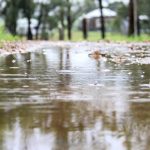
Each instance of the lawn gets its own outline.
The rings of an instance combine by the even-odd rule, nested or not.
[[[14,41],[19,40],[19,37],[18,36],[14,36],[7,32],[1,24],[0,26],[0,42],[5,41]]]
[[[137,42],[141,41],[142,42],[146,41],[150,41],[150,35],[146,34],[142,34],[142,35],[138,37],[139,36],[133,37],[128,37],[127,35],[123,35],[118,33],[106,33],[106,37],[105,40],[117,42],[121,41],[132,42]],[[20,40],[22,39],[18,36],[14,36],[7,32],[1,24],[0,26],[0,46],[3,41],[13,41]],[[101,35],[100,31],[90,31],[89,30],[88,35],[87,41],[99,41],[103,39],[101,39]],[[78,30],[73,30],[72,33],[72,41],[84,41],[82,32]],[[54,33],[53,31],[52,37],[51,35],[50,40],[54,40],[55,41],[59,39],[58,36],[59,38],[58,33],[56,29]],[[65,29],[65,41],[69,40],[67,38],[67,32]]]
[[[150,41],[150,35],[146,34],[142,34],[141,36],[131,37],[126,36],[128,35],[124,35],[117,33],[108,33],[106,34],[106,38],[105,40],[117,42],[121,41],[132,42],[138,42],[142,41],[140,42]],[[98,31],[92,31],[88,32],[88,39],[86,40],[91,41],[97,41],[102,40],[101,37],[101,33]],[[82,32],[77,30],[76,32],[75,29],[72,33],[72,41],[81,41],[85,40],[83,38]],[[52,35],[54,36],[49,39],[53,40],[58,40],[58,32],[56,32]],[[67,38],[67,33],[65,30],[65,40],[69,40]]]
[[[4,28],[4,26],[0,25],[0,49],[3,48],[3,43],[6,42],[16,41],[20,40],[19,36],[14,36],[7,32]]]

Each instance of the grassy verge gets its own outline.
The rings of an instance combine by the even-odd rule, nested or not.
[[[18,36],[14,36],[9,33],[5,31],[4,27],[1,25],[0,26],[0,48],[3,48],[3,43],[5,42],[16,41],[20,39]]]
[[[105,40],[116,42],[124,41],[125,42],[142,42],[149,41],[150,43],[150,36],[145,34],[140,35],[142,36],[136,37],[129,37],[126,35],[119,34],[115,33],[107,33],[106,36]],[[5,31],[4,27],[1,24],[0,27],[0,47],[2,47],[2,43],[6,41],[16,41],[22,39],[18,36],[14,36],[9,33]],[[103,39],[101,39],[101,35],[100,31],[89,31],[88,33],[88,37],[87,41],[99,41]],[[72,33],[72,40],[70,41],[84,41],[82,32],[78,30],[73,30]],[[51,40],[57,41],[59,36],[57,31],[54,32],[52,37],[50,37],[50,41]],[[68,39],[67,36],[67,32],[65,29],[65,41],[69,40]]]
[[[133,37],[129,37],[126,35],[124,35],[116,33],[107,33],[106,35],[106,39],[104,40],[107,40],[117,42],[123,41],[128,42],[141,42],[150,41],[150,36],[145,34],[143,34],[140,36]],[[101,33],[98,31],[92,31],[88,32],[88,39],[86,40],[91,41],[97,41],[102,40],[101,37]],[[85,40],[83,38],[82,32],[80,31],[73,31],[72,34],[72,41],[81,41]],[[55,32],[52,38],[50,39],[53,40],[58,40],[58,32]],[[65,30],[65,40],[69,40],[67,38],[67,33]]]
[[[1,25],[0,26],[0,39],[1,43],[3,41],[14,41],[19,40],[19,37],[18,36],[14,36],[9,33],[5,31],[4,27]]]

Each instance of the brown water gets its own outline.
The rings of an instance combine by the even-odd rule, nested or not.
[[[0,150],[149,150],[150,148],[150,63],[134,63],[138,61],[127,63],[115,63],[104,58],[97,60],[88,57],[87,47],[81,48],[48,48],[24,54],[18,54],[3,56],[0,57]],[[146,49],[144,58],[149,59],[149,48]]]

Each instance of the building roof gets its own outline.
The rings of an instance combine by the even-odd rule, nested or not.
[[[84,15],[84,18],[90,19],[91,18],[100,17],[100,10],[98,9],[96,9]],[[118,14],[116,12],[111,10],[107,8],[103,8],[103,13],[104,17],[114,17]]]

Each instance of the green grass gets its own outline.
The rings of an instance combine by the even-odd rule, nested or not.
[[[112,34],[107,34],[106,37],[107,40],[114,41],[118,41],[133,42],[141,42],[150,41],[150,36],[146,34],[142,34],[139,36],[134,36],[136,37],[133,36],[129,37],[126,35],[117,34],[113,33],[115,34],[110,33]]]
[[[0,48],[3,48],[3,44],[4,42],[17,41],[20,39],[19,36],[14,36],[9,33],[5,31],[4,26],[0,25]]]
[[[142,34],[141,36],[137,37],[129,37],[126,35],[124,35],[116,33],[107,33],[106,36],[105,40],[117,42],[123,41],[128,42],[137,42],[150,41],[150,35]],[[7,32],[6,31],[2,25],[0,25],[0,46],[1,48],[2,42],[7,41],[16,41],[22,39],[18,36],[14,36]],[[88,37],[87,41],[99,41],[103,39],[101,39],[101,35],[100,31],[89,31],[88,33]],[[84,41],[82,32],[78,30],[73,30],[72,33],[72,41]],[[59,38],[58,33],[58,31],[56,30],[53,34],[53,35],[50,39],[50,40],[54,40],[55,41],[59,39],[58,36]],[[65,29],[65,41],[69,40],[67,38],[67,32]]]
[[[105,40],[107,40],[117,42],[125,41],[126,42],[139,42],[150,41],[150,35],[143,34],[140,36],[133,37],[129,37],[126,35],[124,35],[116,33],[107,33],[106,36]],[[99,41],[103,39],[101,39],[101,35],[100,31],[91,31],[89,32],[88,33],[88,37],[87,41]],[[81,31],[73,31],[72,34],[72,41],[81,41],[85,40],[83,38],[83,36]],[[58,32],[55,32],[52,38],[50,39],[53,40],[58,40]],[[65,30],[65,40],[69,40],[67,38],[67,33]]]
[[[9,33],[5,31],[4,27],[1,25],[0,26],[0,42],[7,41],[15,41],[21,39],[17,36],[14,36]]]

